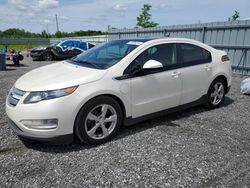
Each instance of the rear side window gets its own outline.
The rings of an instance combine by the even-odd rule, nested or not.
[[[79,47],[80,43],[80,41],[73,41],[73,46],[75,47]]]
[[[196,64],[207,63],[212,61],[211,54],[211,53],[204,49],[195,45],[189,44],[180,44],[180,48],[182,53],[182,60],[184,64],[189,64],[193,65]]]
[[[79,46],[79,48],[86,51],[87,49],[87,43],[85,42],[81,42]]]

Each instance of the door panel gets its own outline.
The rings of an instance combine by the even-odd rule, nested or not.
[[[133,118],[160,111],[169,108],[173,107],[178,106],[180,102],[181,90],[181,76],[176,77],[172,75],[174,71],[172,70],[170,71],[166,71],[162,72],[134,78],[131,79],[132,109]]]
[[[195,101],[199,99],[205,94],[207,93],[208,85],[210,83],[212,72],[211,62],[212,60],[211,53],[204,49],[198,46],[191,44],[178,44],[178,50],[180,57],[181,55],[182,67],[182,77],[183,81],[181,101],[180,104],[184,104],[189,103]]]
[[[208,72],[205,67],[206,66],[210,66],[210,63],[206,64],[204,64],[192,66],[190,67],[186,67],[182,69],[182,74],[183,84],[182,91],[181,104],[184,104],[189,103],[195,101],[199,99],[205,94],[207,93],[208,85],[210,82],[211,73],[212,69],[211,68]]]
[[[180,102],[181,92],[181,73],[178,68],[176,68],[178,64],[175,44],[160,44],[151,47],[147,49],[136,58],[128,67],[125,71],[125,74],[132,74],[131,83],[131,92],[132,110],[132,114],[133,118],[138,117],[170,108],[173,107],[178,106]],[[163,66],[163,68],[158,70],[147,70],[143,69],[143,65],[149,60],[154,60],[160,62]],[[145,70],[144,74],[138,76],[138,74],[133,74],[133,71],[137,72],[141,70],[143,71]]]

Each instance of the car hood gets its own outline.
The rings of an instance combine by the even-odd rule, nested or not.
[[[18,79],[15,84],[15,87],[21,90],[26,91],[42,91],[60,89],[78,85],[80,85],[96,81],[102,78],[108,70],[101,70],[87,67],[79,66],[64,61],[62,62],[56,63],[39,68],[31,71],[27,73]]]
[[[49,47],[47,46],[41,46],[31,49],[31,51],[42,51],[47,49]]]

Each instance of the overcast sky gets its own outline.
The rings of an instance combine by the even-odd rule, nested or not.
[[[49,33],[54,33],[56,30],[55,14],[58,14],[59,29],[66,32],[81,30],[107,30],[108,25],[118,28],[133,28],[136,24],[136,17],[140,14],[142,6],[146,3],[152,5],[152,20],[160,24],[160,26],[195,23],[203,22],[224,21],[233,14],[235,10],[238,10],[242,19],[250,18],[250,0],[239,0],[235,1],[229,0],[0,0],[0,30],[4,30],[10,28],[19,28],[34,32],[40,32],[48,27]]]

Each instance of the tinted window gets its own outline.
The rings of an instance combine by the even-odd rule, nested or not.
[[[56,47],[60,42],[60,41],[52,43],[48,46],[52,47]]]
[[[180,46],[182,53],[183,63],[186,64],[195,64],[211,62],[211,53],[206,50],[200,47],[194,45],[188,44],[180,44]]]
[[[163,70],[168,70],[173,68],[176,67],[177,62],[176,55],[175,44],[160,44],[162,45],[157,45],[149,48],[139,55],[129,66],[125,71],[125,74],[129,74],[139,70],[140,69],[142,69],[144,64],[149,60],[154,60],[158,61],[163,64]]]
[[[124,45],[120,46],[122,45],[116,44],[118,45],[113,45],[106,48],[101,49],[98,54],[97,57],[99,58],[103,58],[107,59],[112,58],[118,58],[123,54],[125,54],[128,49],[128,46]]]

